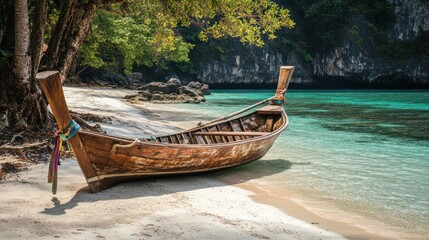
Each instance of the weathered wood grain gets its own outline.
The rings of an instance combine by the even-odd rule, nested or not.
[[[39,82],[47,99],[53,113],[60,129],[63,129],[67,127],[72,119],[67,106],[64,96],[63,90],[61,84],[60,74],[56,71],[50,71],[48,72],[42,72],[37,74],[36,78]],[[68,141],[83,173],[86,179],[91,178],[96,178],[97,176],[96,172],[88,157],[80,138],[79,133],[78,133]],[[90,183],[88,182],[90,188],[92,192],[96,192],[104,188],[104,187],[100,181],[94,181]]]
[[[287,116],[282,106],[270,105],[243,116],[236,117],[244,111],[235,112],[235,118],[228,117],[223,121],[217,120],[202,126],[169,135],[156,137],[156,142],[151,139],[136,140],[85,131],[81,131],[70,140],[73,151],[92,192],[96,192],[122,181],[144,177],[166,175],[171,175],[204,172],[245,164],[260,158],[269,150],[280,133],[285,130],[289,123]],[[57,72],[43,72],[37,76],[49,102],[60,128],[65,128],[71,120],[61,86],[60,78]],[[294,67],[281,67],[277,95],[282,96],[289,83]]]
[[[214,136],[251,136],[260,136],[270,133],[268,132],[195,132],[194,135]]]

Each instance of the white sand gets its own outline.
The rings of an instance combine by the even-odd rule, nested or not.
[[[156,114],[151,112],[150,108],[137,108],[134,106],[125,102],[124,96],[138,93],[137,91],[121,89],[104,89],[64,87],[65,96],[70,110],[82,113],[90,113],[112,118],[113,120],[112,124],[101,124],[104,130],[106,130],[110,134],[121,136],[126,136],[133,138],[170,132],[176,128],[163,124],[148,120],[148,116],[156,116]],[[154,104],[146,104],[152,106]]]
[[[60,167],[58,192],[54,197],[50,191],[50,184],[46,183],[47,164],[34,165],[27,171],[11,177],[4,183],[0,185],[0,239],[344,239],[339,235],[319,229],[315,226],[291,217],[274,207],[254,202],[250,197],[252,192],[226,184],[212,176],[197,175],[185,177],[165,178],[153,180],[145,180],[121,184],[95,194],[89,193],[84,179],[74,159],[66,159]],[[107,128],[110,133],[138,137],[142,129],[159,132],[167,132],[173,129],[160,123],[154,124],[142,115],[142,110],[125,103],[120,97],[131,92],[126,90],[65,88],[67,98],[71,109],[80,112],[103,113],[114,118],[112,126],[102,124],[103,128]]]

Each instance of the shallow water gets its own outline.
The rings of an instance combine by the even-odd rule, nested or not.
[[[290,119],[290,126],[279,138],[273,147],[262,160],[277,160],[272,163],[278,165],[281,159],[290,166],[263,179],[266,184],[273,184],[297,190],[310,199],[315,199],[322,205],[332,206],[344,215],[353,215],[367,217],[376,220],[374,229],[403,233],[415,234],[423,238],[429,233],[427,227],[429,217],[429,91],[394,91],[342,90],[328,91],[306,90],[289,90],[287,94],[288,102],[285,107]],[[273,91],[265,90],[218,90],[208,97],[206,103],[195,105],[178,104],[183,120],[209,120],[232,112],[271,96]],[[250,175],[265,165],[251,164],[243,167]],[[318,210],[323,212],[323,206]]]

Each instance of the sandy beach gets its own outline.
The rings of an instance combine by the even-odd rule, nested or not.
[[[50,193],[50,186],[46,182],[46,165],[36,165],[1,185],[2,199],[0,206],[0,239],[156,239],[342,239],[339,235],[323,230],[291,217],[273,207],[252,201],[249,197],[252,193],[236,187],[226,185],[220,181],[198,176],[150,180],[121,184],[102,192],[95,194],[90,193],[75,161],[70,159],[63,161],[60,171],[59,193],[54,196]]]
[[[63,160],[60,167],[58,193],[52,196],[47,180],[47,164],[40,164],[32,166],[26,171],[13,175],[0,185],[1,198],[0,205],[0,239],[345,239],[383,239],[382,236],[370,234],[359,228],[344,222],[324,219],[288,198],[286,190],[266,189],[252,185],[251,179],[237,177],[219,178],[216,173],[178,177],[151,179],[121,184],[95,194],[89,193],[86,183],[75,160],[71,158]],[[65,93],[71,110],[81,113],[91,113],[112,118],[112,124],[100,124],[109,134],[127,136],[133,138],[147,135],[171,132],[179,127],[190,127],[196,124],[182,121],[174,118],[174,109],[166,105],[145,104],[138,106],[129,105],[121,98],[135,92],[127,90],[76,88],[67,87]],[[275,170],[267,170],[252,178],[262,178],[266,175],[275,174]],[[254,163],[263,166],[267,163]]]

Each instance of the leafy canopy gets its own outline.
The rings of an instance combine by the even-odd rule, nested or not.
[[[140,65],[151,66],[155,64],[166,67],[168,62],[184,62],[189,61],[188,54],[193,45],[185,42],[176,30],[180,27],[197,27],[201,30],[198,35],[200,40],[206,41],[210,38],[234,37],[245,43],[260,46],[264,44],[263,38],[274,39],[276,31],[283,27],[292,28],[295,24],[290,17],[289,11],[268,0],[255,1],[251,0],[169,0],[162,1],[151,0],[128,0],[124,5],[114,5],[107,9],[98,11],[92,26],[92,31],[82,50],[82,64],[97,67],[103,67],[116,72],[122,72],[129,73],[134,65]]]
[[[143,21],[136,16],[122,16],[106,11],[99,11],[93,22],[93,31],[87,40],[82,49],[83,64],[95,67],[103,67],[114,72],[130,72],[132,68],[133,64],[149,66],[156,64],[162,65],[169,61],[189,61],[187,55],[192,45],[184,42],[180,36],[176,36],[171,29],[159,27],[155,22]]]

